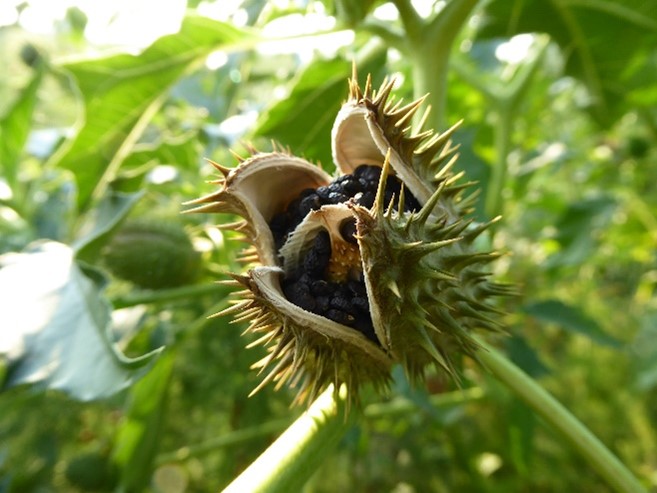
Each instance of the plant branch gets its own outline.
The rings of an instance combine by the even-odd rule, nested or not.
[[[416,27],[411,26],[412,20],[405,21],[400,9],[400,14],[404,23],[411,46],[409,51],[413,70],[414,98],[419,98],[428,94],[426,102],[431,106],[432,110],[428,124],[428,128],[439,129],[446,127],[446,102],[448,65],[452,46],[457,35],[477,4],[479,0],[452,0],[427,24],[423,23],[422,19],[415,23]],[[406,2],[395,2],[399,10],[401,4]],[[411,33],[410,29],[419,29]]]
[[[160,454],[155,460],[155,465],[158,466],[171,462],[184,461],[195,457],[199,457],[215,450],[247,442],[258,438],[265,437],[278,432],[290,424],[290,419],[282,419],[268,422],[252,427],[233,431],[197,444],[188,446],[182,447],[174,451]]]
[[[399,13],[402,23],[404,26],[408,39],[419,42],[418,36],[421,36],[424,26],[423,20],[412,5],[410,0],[392,0]]]
[[[503,202],[503,191],[506,180],[508,168],[508,156],[511,145],[511,139],[513,124],[513,115],[507,106],[498,105],[496,113],[496,123],[493,129],[494,135],[495,152],[496,160],[493,164],[490,179],[487,186],[484,209],[487,217],[492,218],[502,214]]]
[[[345,416],[343,395],[336,401],[332,385],[322,393],[306,412],[299,417],[292,425],[239,476],[225,489],[223,493],[242,493],[247,491],[253,493],[285,493],[299,491],[319,466],[327,455],[333,450],[350,425],[350,421]]]
[[[482,340],[477,338],[483,349],[479,353],[479,358],[492,374],[503,383],[565,438],[575,450],[579,452],[610,486],[620,493],[646,493],[645,489],[634,475],[605,446],[602,442],[571,413],[551,395],[541,387],[531,378],[511,362]]]
[[[140,291],[127,294],[128,295],[112,297],[110,301],[115,309],[130,307],[142,304],[157,303],[167,302],[190,297],[196,297],[208,294],[214,294],[217,296],[227,296],[230,291],[227,287],[214,283],[210,284],[197,284],[168,289]]]
[[[382,39],[387,45],[395,48],[402,52],[407,53],[408,51],[408,47],[404,36],[390,28],[388,24],[372,21],[366,21],[359,26],[359,30],[373,34]]]

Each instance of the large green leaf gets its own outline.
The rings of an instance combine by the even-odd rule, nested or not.
[[[211,52],[220,49],[235,49],[251,37],[248,33],[229,24],[190,14],[184,19],[179,33],[161,38],[137,56],[122,54],[99,59],[65,63],[61,67],[71,73],[77,82],[85,107],[84,123],[74,138],[53,157],[52,162],[73,171],[77,177],[79,189],[79,204],[84,207],[100,184],[101,188],[114,177],[122,160],[128,153],[143,131],[145,125],[162,103],[170,88],[183,76],[193,69]]]
[[[330,140],[333,123],[343,101],[347,98],[348,92],[347,79],[351,73],[351,62],[340,58],[329,60],[317,60],[310,64],[299,76],[289,96],[273,105],[263,116],[255,134],[262,136],[267,136],[290,148],[293,153],[323,163],[328,170],[332,161]],[[362,79],[370,72],[375,82],[380,81],[382,77],[380,72],[385,66],[385,51],[378,51],[358,66]]]
[[[595,342],[599,344],[619,348],[621,345],[618,340],[605,332],[595,320],[578,308],[567,304],[561,301],[552,299],[532,303],[524,306],[522,311],[544,322],[556,324],[569,331],[583,335]]]
[[[648,76],[637,74],[638,60],[647,60],[647,54],[653,52],[657,38],[657,0],[628,0],[621,2],[602,0],[553,0],[548,2],[536,0],[494,0],[486,6],[484,24],[480,32],[481,37],[509,36],[529,32],[541,32],[549,34],[560,46],[566,58],[566,72],[584,81],[593,98],[592,105],[593,113],[601,122],[609,123],[624,110],[628,93],[640,87],[644,88],[653,87],[657,81],[656,68],[653,64]]]
[[[123,491],[143,491],[151,478],[153,460],[159,448],[164,422],[164,416],[168,401],[167,397],[174,365],[174,353],[168,352],[162,356],[149,374],[134,386],[131,390],[125,417],[117,434],[112,458],[114,463],[119,469]]]
[[[37,93],[43,78],[43,69],[39,68],[14,103],[0,121],[0,170],[12,188],[15,184],[16,174],[20,156],[27,140],[31,126],[32,116],[37,99]]]
[[[110,324],[110,306],[102,295],[100,281],[87,276],[74,261],[74,251],[63,243],[43,242],[27,253],[7,254],[1,258],[3,266],[0,272],[0,299],[3,303],[0,313],[0,355],[8,359],[10,365],[5,384],[9,387],[27,383],[39,383],[51,388],[62,390],[81,400],[88,400],[108,396],[128,386],[145,372],[158,350],[136,359],[128,359],[114,347],[107,332]]]

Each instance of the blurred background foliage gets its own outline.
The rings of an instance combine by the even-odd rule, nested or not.
[[[3,1],[0,22],[0,215],[0,492],[76,491],[214,492],[229,482],[301,412],[287,407],[292,394],[267,388],[247,399],[258,378],[248,367],[261,356],[256,349],[246,350],[241,327],[210,315],[227,306],[228,289],[214,282],[240,269],[234,260],[242,245],[215,228],[217,217],[180,214],[183,202],[212,191],[212,168],[204,158],[234,166],[231,150],[245,156],[247,144],[269,151],[274,140],[331,170],[330,127],[346,92],[352,60],[378,84],[387,73],[397,77],[397,95],[412,99],[417,60],[404,54],[404,43],[414,37],[398,14],[411,2],[332,0],[137,1],[108,3]],[[505,214],[490,241],[506,254],[497,265],[497,276],[520,285],[521,298],[507,302],[509,335],[498,343],[519,366],[536,378],[598,435],[648,486],[657,487],[657,180],[657,1],[513,1],[495,0],[476,3],[450,49],[443,119],[446,125],[465,120],[456,137],[461,146],[460,168],[483,189],[476,215],[481,218]],[[608,491],[607,486],[522,404],[478,367],[466,365],[462,392],[436,376],[425,389],[413,389],[397,374],[390,397],[368,396],[363,417],[306,486],[306,492]],[[412,1],[417,16],[429,20],[452,2]]]

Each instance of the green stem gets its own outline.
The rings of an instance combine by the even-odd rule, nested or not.
[[[510,149],[513,123],[512,111],[508,110],[506,105],[500,104],[496,113],[497,117],[496,125],[494,127],[494,136],[496,160],[492,168],[491,175],[488,185],[485,202],[485,210],[486,214],[489,218],[493,218],[503,213],[503,191],[507,176],[508,166],[507,160]]]
[[[410,0],[392,0],[399,13],[406,32],[407,38],[413,40],[416,45],[419,41],[418,37],[423,29],[424,22],[412,5]]]
[[[602,442],[573,415],[551,395],[541,387],[530,377],[486,343],[479,339],[478,341],[484,349],[479,352],[479,358],[492,374],[509,388],[567,440],[574,449],[578,451],[605,480],[610,485],[618,492],[627,493],[647,493],[645,489],[638,480],[605,446]]]
[[[373,403],[366,406],[363,413],[365,418],[369,419],[386,418],[407,415],[418,411],[418,405],[409,399],[401,397],[398,397],[388,402]],[[436,408],[443,408],[455,406],[483,399],[485,395],[483,390],[479,387],[474,387],[466,389],[460,390],[433,395],[428,398],[431,405]]]
[[[110,301],[115,309],[130,307],[143,304],[170,302],[179,299],[202,296],[208,294],[213,294],[219,297],[226,297],[231,290],[224,286],[214,283],[212,284],[202,284],[190,285],[176,288],[148,291],[138,291],[122,296],[113,297]]]
[[[394,31],[388,24],[372,20],[373,21],[366,21],[359,26],[359,31],[369,33],[379,37],[389,47],[393,47],[397,49],[401,52],[406,53],[407,48],[405,37],[400,33]]]
[[[155,465],[158,466],[168,463],[182,461],[201,456],[215,450],[247,442],[259,438],[269,436],[280,431],[290,424],[290,419],[285,419],[265,423],[252,427],[233,431],[197,444],[183,447],[171,452],[160,454],[155,461]]]
[[[413,8],[408,0],[398,0],[394,2],[400,14],[405,30],[408,41],[408,47],[407,52],[410,56],[412,65],[414,99],[428,95],[426,101],[431,106],[432,111],[427,127],[437,129],[445,128],[446,122],[446,102],[448,65],[452,46],[463,25],[467,21],[479,0],[451,0],[434,18],[427,20],[422,19]]]
[[[297,491],[302,491],[302,487],[324,460],[333,450],[350,425],[350,421],[344,417],[344,398],[335,400],[332,385],[316,399],[308,410],[299,418],[233,482],[224,489],[224,493],[241,493],[245,492],[258,493],[287,493]]]

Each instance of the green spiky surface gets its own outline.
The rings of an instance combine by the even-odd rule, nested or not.
[[[357,219],[358,238],[373,319],[379,339],[395,360],[399,361],[413,379],[422,379],[427,365],[434,364],[455,376],[453,355],[466,355],[476,359],[478,345],[471,336],[473,329],[500,331],[499,312],[490,302],[492,297],[511,294],[511,287],[490,281],[486,265],[498,256],[492,253],[478,253],[473,250],[473,241],[489,224],[472,227],[471,221],[462,219],[450,223],[448,215],[438,207],[444,187],[438,189],[419,212],[401,213],[383,204],[383,184],[390,169],[386,160],[376,201],[372,209],[353,206]],[[403,210],[403,198],[397,210]]]

